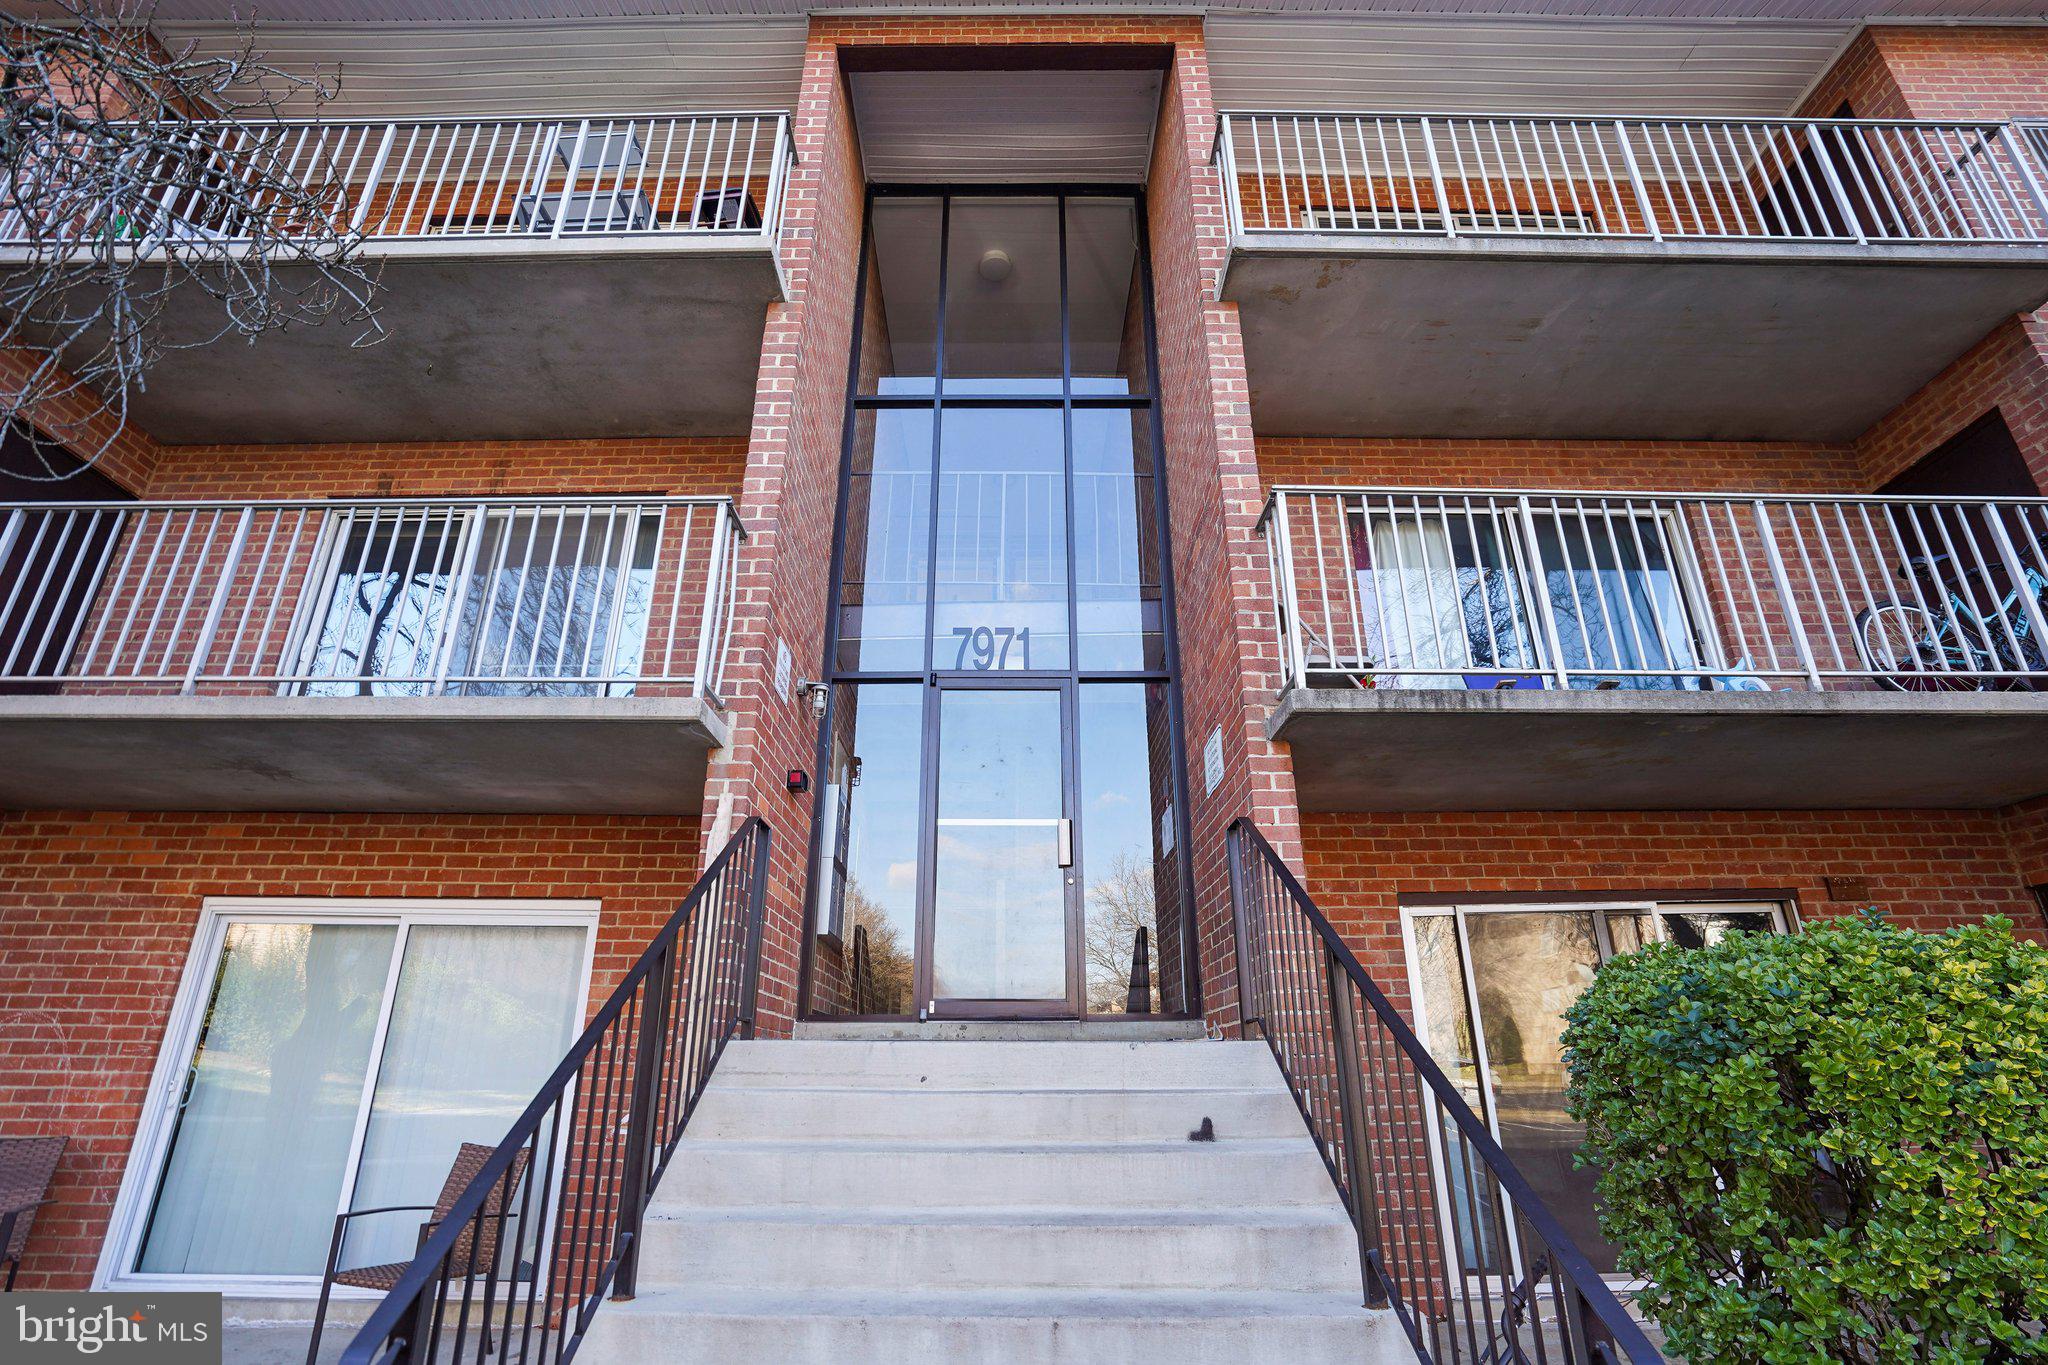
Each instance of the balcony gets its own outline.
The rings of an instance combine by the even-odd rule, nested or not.
[[[744,534],[729,499],[650,498],[615,501],[552,499],[434,501],[47,504],[0,506],[0,808],[685,813],[701,809],[706,754],[726,737],[721,710],[736,553]]]
[[[1255,425],[1265,432],[1379,436],[1851,440],[2002,321],[2048,300],[2048,150],[2038,130],[1998,124],[1801,120],[1677,120],[1251,113],[1223,117],[1215,153],[1224,181],[1233,244],[1220,296],[1240,305]]]
[[[2048,790],[2048,500],[1844,498],[1415,489],[1276,488],[1260,523],[1272,576],[1283,687],[1268,733],[1291,744],[1301,803],[1309,810],[1679,809],[2003,806]]]
[[[334,214],[332,226],[361,238],[361,258],[377,277],[381,342],[355,345],[364,329],[341,318],[266,334],[254,345],[202,344],[220,331],[223,306],[200,288],[173,291],[160,322],[169,345],[131,405],[133,419],[163,443],[359,441],[728,434],[748,428],[767,307],[784,296],[776,250],[783,188],[793,156],[785,114],[745,113],[467,121],[283,122],[255,127],[193,124],[192,156],[203,172],[178,177],[198,187],[253,166],[300,183]],[[134,253],[176,249],[179,241],[227,251],[258,234],[289,237],[302,224],[241,221],[197,187],[162,206],[160,220],[135,228]],[[0,266],[25,257],[32,230],[18,219],[0,223]],[[274,272],[285,290],[311,282],[311,267],[284,262]]]

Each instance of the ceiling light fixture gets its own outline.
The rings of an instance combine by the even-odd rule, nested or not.
[[[1012,272],[1012,260],[1007,252],[999,248],[989,248],[981,257],[978,266],[978,272],[983,279],[991,283],[1000,283],[1008,279]]]

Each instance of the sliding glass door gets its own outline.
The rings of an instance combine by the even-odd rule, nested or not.
[[[217,1280],[312,1281],[324,1264],[337,1211],[433,1202],[463,1142],[495,1144],[572,1041],[581,1019],[591,935],[589,912],[323,908],[304,911],[233,911],[211,917],[136,1151],[139,1164],[116,1229],[128,1244],[117,1274]],[[425,1215],[413,1212],[356,1219],[342,1256],[346,1266],[408,1258]]]
[[[1604,1273],[1615,1269],[1612,1251],[1598,1231],[1597,1172],[1576,1163],[1585,1129],[1567,1113],[1563,1017],[1605,961],[1658,938],[1695,947],[1737,932],[1784,932],[1782,907],[1763,902],[1641,902],[1565,905],[1476,905],[1409,908],[1405,913],[1419,1037],[1564,1228]],[[1516,1250],[1497,1245],[1503,1221],[1484,1205],[1487,1190],[1442,1189],[1447,1233],[1468,1271],[1499,1271]],[[1454,1161],[1438,1167],[1452,1177],[1439,1185],[1451,1185],[1464,1167]],[[1433,1141],[1457,1140],[1449,1134],[1432,1134]]]

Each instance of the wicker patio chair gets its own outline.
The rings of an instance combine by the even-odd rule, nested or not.
[[[12,1292],[38,1208],[49,1202],[48,1191],[68,1139],[64,1136],[24,1138],[0,1138],[0,1259],[6,1266],[4,1292]]]
[[[421,1225],[417,1245],[423,1246],[490,1158],[494,1149],[479,1144],[463,1143],[438,1198],[432,1206],[386,1206],[337,1214],[307,1357],[307,1365],[315,1365],[332,1287],[337,1284],[386,1292],[395,1287],[412,1262],[404,1261],[341,1269],[336,1266],[349,1221],[364,1216],[423,1210],[432,1216]],[[479,1242],[475,1226],[463,1230],[450,1255],[450,1275],[487,1277],[493,1275],[500,1236],[488,1235]],[[471,1222],[496,1222],[500,1206],[510,1212],[529,1154],[522,1148],[483,1202],[483,1218]],[[516,1263],[517,1247],[509,1248]]]

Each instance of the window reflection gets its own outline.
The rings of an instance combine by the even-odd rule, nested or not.
[[[935,570],[932,667],[942,670],[989,671],[1064,669],[1069,666],[1066,524],[1063,424],[1057,409],[948,409],[943,413]]]

